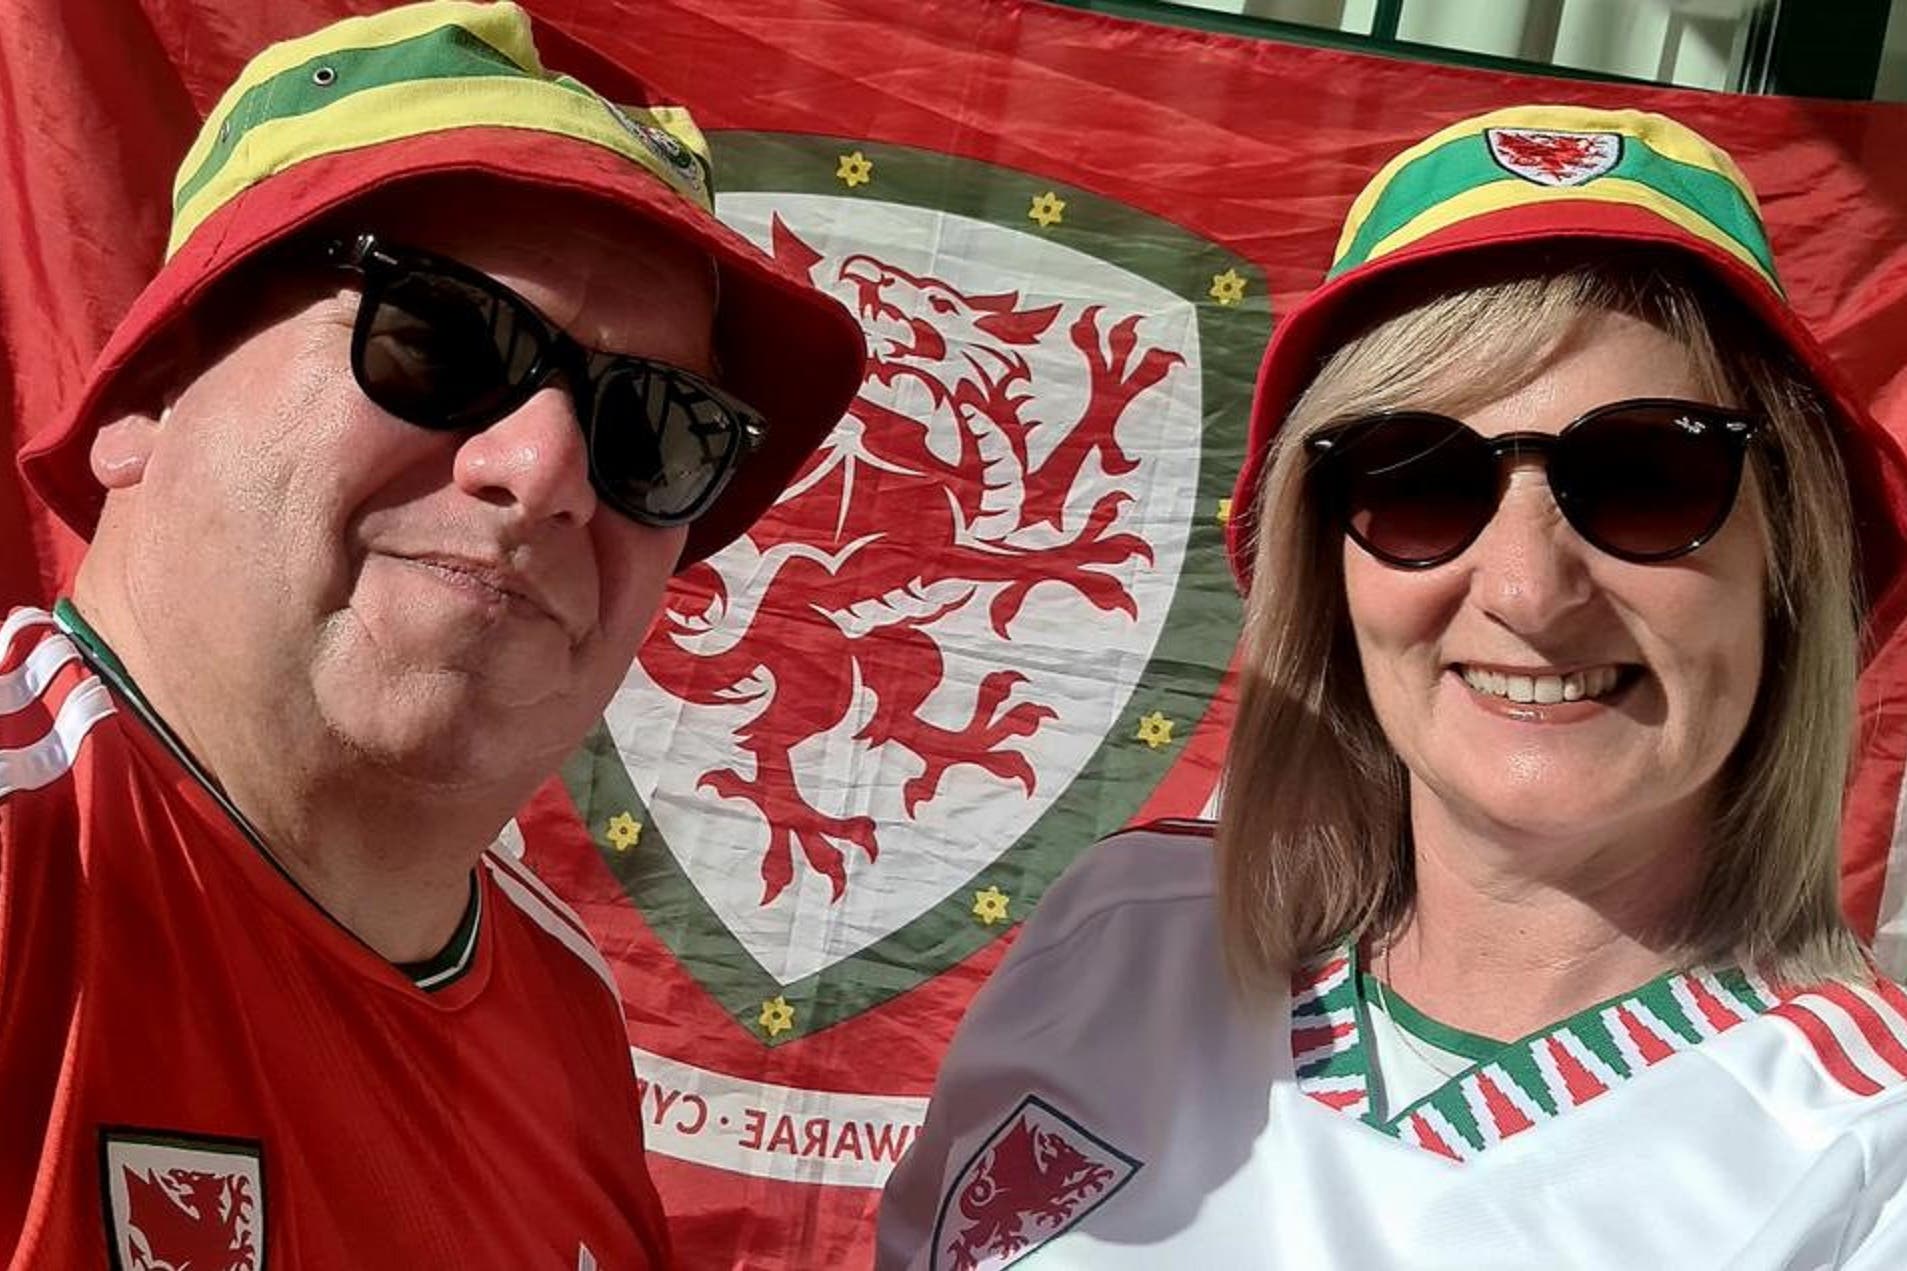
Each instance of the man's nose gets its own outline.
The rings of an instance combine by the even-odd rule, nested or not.
[[[558,382],[543,387],[509,415],[464,440],[457,453],[452,476],[459,488],[471,496],[495,504],[516,506],[530,521],[565,520],[584,525],[595,512],[596,498],[589,479],[587,447],[570,394]]]

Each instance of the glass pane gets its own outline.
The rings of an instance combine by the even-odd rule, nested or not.
[[[1726,89],[1740,55],[1753,5],[1752,0],[1570,0],[1560,23],[1554,63],[1562,65],[1706,89]]]
[[[1401,10],[1397,34],[1401,40],[1504,57],[1547,63],[1554,43],[1554,28],[1563,0],[1406,0]]]
[[[1337,30],[1355,34],[1370,34],[1374,22],[1377,0],[1168,0],[1181,7],[1196,8]]]
[[[1397,33],[1402,40],[1587,71],[1698,88],[1723,89],[1730,84],[1756,0],[1405,0]]]
[[[1875,100],[1907,103],[1907,0],[1896,0],[1890,11],[1875,90]]]

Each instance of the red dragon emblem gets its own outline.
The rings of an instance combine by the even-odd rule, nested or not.
[[[1490,150],[1501,165],[1513,173],[1537,184],[1556,186],[1576,186],[1610,170],[1620,158],[1621,139],[1613,133],[1580,133],[1498,128],[1486,130]]]
[[[935,1237],[935,1267],[955,1271],[987,1271],[1004,1266],[1077,1222],[1100,1204],[1137,1169],[1139,1164],[1103,1143],[1036,1098],[1029,1096],[956,1184],[942,1210]]]
[[[181,1168],[145,1170],[122,1164],[126,1201],[125,1223],[133,1271],[256,1271],[261,1253],[257,1244],[256,1198],[251,1180],[242,1174],[228,1174]]]
[[[1005,642],[1036,588],[1076,598],[1102,613],[1137,617],[1130,576],[1152,562],[1152,548],[1120,522],[1135,494],[1118,486],[1139,464],[1118,442],[1117,427],[1134,402],[1184,359],[1159,347],[1141,348],[1138,315],[1112,318],[1099,306],[1087,307],[1064,329],[1065,348],[1079,363],[1084,399],[1062,419],[1032,406],[1030,351],[1042,344],[1063,306],[1025,307],[1017,293],[975,294],[861,253],[830,265],[777,216],[770,227],[774,254],[853,305],[867,333],[870,353],[864,390],[840,426],[757,529],[758,562],[727,574],[708,562],[686,570],[640,664],[661,690],[688,704],[731,707],[745,702],[753,713],[738,727],[730,763],[697,773],[699,787],[758,811],[769,835],[759,866],[766,906],[794,881],[798,858],[828,881],[835,901],[846,891],[850,852],[876,860],[881,847],[874,817],[824,812],[797,781],[798,751],[851,720],[856,741],[881,752],[909,819],[936,797],[949,770],[967,764],[1033,794],[1038,778],[1023,749],[1057,716],[1051,704],[1032,698],[1021,673],[997,666],[954,679],[974,685],[955,715],[930,698],[950,680],[948,652],[929,627],[955,611],[979,605],[992,635]]]

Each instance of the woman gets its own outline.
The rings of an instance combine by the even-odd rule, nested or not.
[[[1860,605],[1900,562],[1903,456],[1847,392],[1780,294],[1751,192],[1727,156],[1672,120],[1630,112],[1522,107],[1458,123],[1393,159],[1354,203],[1329,282],[1282,322],[1260,375],[1249,456],[1234,498],[1233,564],[1248,592],[1241,694],[1218,823],[1154,826],[1103,842],[1051,890],[956,1036],[920,1138],[889,1184],[879,1228],[882,1268],[1045,1267],[1907,1267],[1907,995],[1875,976],[1837,911],[1836,839],[1851,733]]]

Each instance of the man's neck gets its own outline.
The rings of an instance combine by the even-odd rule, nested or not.
[[[433,958],[452,937],[469,903],[469,874],[520,800],[486,815],[472,816],[464,792],[406,790],[378,774],[346,769],[323,774],[306,773],[297,784],[278,785],[275,771],[251,765],[228,765],[227,793],[252,822],[270,854],[329,915],[390,962],[409,963]]]
[[[237,710],[226,704],[180,700],[164,671],[166,662],[145,645],[126,608],[88,583],[82,570],[73,605],[144,704],[237,814],[237,821],[290,879],[332,918],[393,964],[421,962],[438,954],[457,931],[470,902],[470,870],[531,789],[447,789],[414,783],[353,755],[316,721],[301,714],[295,704],[271,702]]]
[[[1418,1008],[1448,1026],[1511,1041],[1643,984],[1675,965],[1677,919],[1687,908],[1700,865],[1703,818],[1692,809],[1682,816],[1662,816],[1645,831],[1629,825],[1598,839],[1540,843],[1453,822],[1413,798],[1415,897],[1410,918],[1383,948],[1373,949],[1372,968]]]

